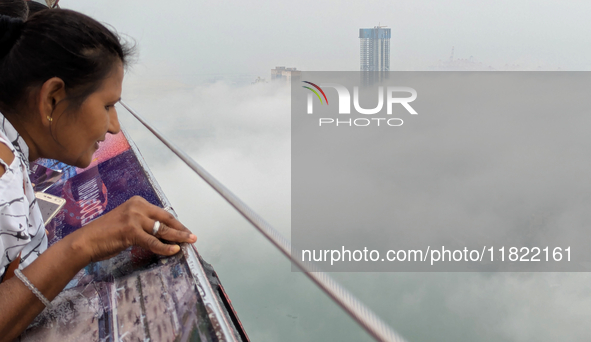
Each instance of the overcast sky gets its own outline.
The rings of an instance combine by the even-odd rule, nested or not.
[[[307,0],[293,1],[203,1],[173,0],[165,1],[61,0],[62,7],[80,10],[114,26],[117,30],[136,39],[140,49],[140,62],[146,69],[136,68],[139,73],[167,74],[249,73],[269,78],[270,69],[277,65],[292,66],[311,71],[336,70],[359,70],[359,48],[358,29],[382,24],[391,28],[392,69],[423,69],[449,57],[454,45],[456,58],[468,58],[472,56],[485,64],[499,67],[506,64],[537,65],[575,70],[587,70],[591,68],[591,36],[589,32],[588,15],[591,11],[591,3],[586,1],[508,1],[472,1],[462,0],[440,1],[412,0],[393,1],[373,0],[352,2]]]

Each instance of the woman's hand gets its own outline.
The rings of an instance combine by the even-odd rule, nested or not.
[[[50,247],[28,266],[22,272],[49,301],[53,300],[75,275],[91,261],[105,260],[134,245],[139,246],[158,254],[169,255],[177,253],[181,247],[162,243],[158,238],[179,243],[183,242],[194,243],[197,238],[168,212],[149,203],[143,198],[136,196],[110,212],[65,237]],[[22,281],[14,277],[0,284],[0,341],[11,341],[19,335],[44,308],[43,304]],[[156,237],[151,234],[155,221],[161,221],[161,226]]]
[[[156,206],[151,204],[141,197],[135,196],[110,212],[72,233],[75,247],[88,262],[95,262],[111,258],[131,246],[139,246],[160,255],[173,255],[179,251],[180,247],[175,244],[171,245],[161,242],[159,238],[172,242],[181,243],[194,243],[198,239],[170,213]],[[156,236],[152,236],[152,230],[156,221],[160,221],[161,225]]]
[[[169,245],[159,242],[158,237],[176,243],[184,242],[193,243],[197,240],[194,235],[168,212],[149,203],[145,199],[136,196],[110,212],[65,237],[50,247],[28,266],[22,272],[49,301],[53,300],[75,275],[90,262],[103,260],[113,256],[133,245],[140,246],[157,254],[170,255],[177,253],[181,247],[177,245]],[[0,341],[11,341],[19,335],[44,308],[43,304],[22,281],[14,277],[0,284]],[[162,223],[156,237],[151,235],[155,220]]]

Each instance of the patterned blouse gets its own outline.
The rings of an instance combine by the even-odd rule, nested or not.
[[[0,178],[0,281],[1,281],[10,263],[20,255],[21,259],[19,269],[25,268],[37,258],[41,253],[47,249],[47,238],[43,221],[28,174],[29,168],[28,154],[29,150],[25,142],[6,118],[0,112],[0,143],[7,145],[16,157],[10,165],[0,159],[0,163],[4,166],[5,172]]]

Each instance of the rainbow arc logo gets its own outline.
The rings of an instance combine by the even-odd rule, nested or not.
[[[311,82],[305,81],[303,81],[303,82],[313,86],[315,88],[322,94],[325,100],[327,105],[328,105],[328,101],[326,96],[323,90],[317,85]],[[311,88],[306,86],[304,86],[302,87],[308,89],[311,91],[318,97],[321,103],[322,105],[323,103],[322,99],[318,93],[318,92]]]

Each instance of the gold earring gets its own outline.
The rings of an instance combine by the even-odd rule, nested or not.
[[[53,119],[49,116],[47,116],[47,120],[51,123]]]

